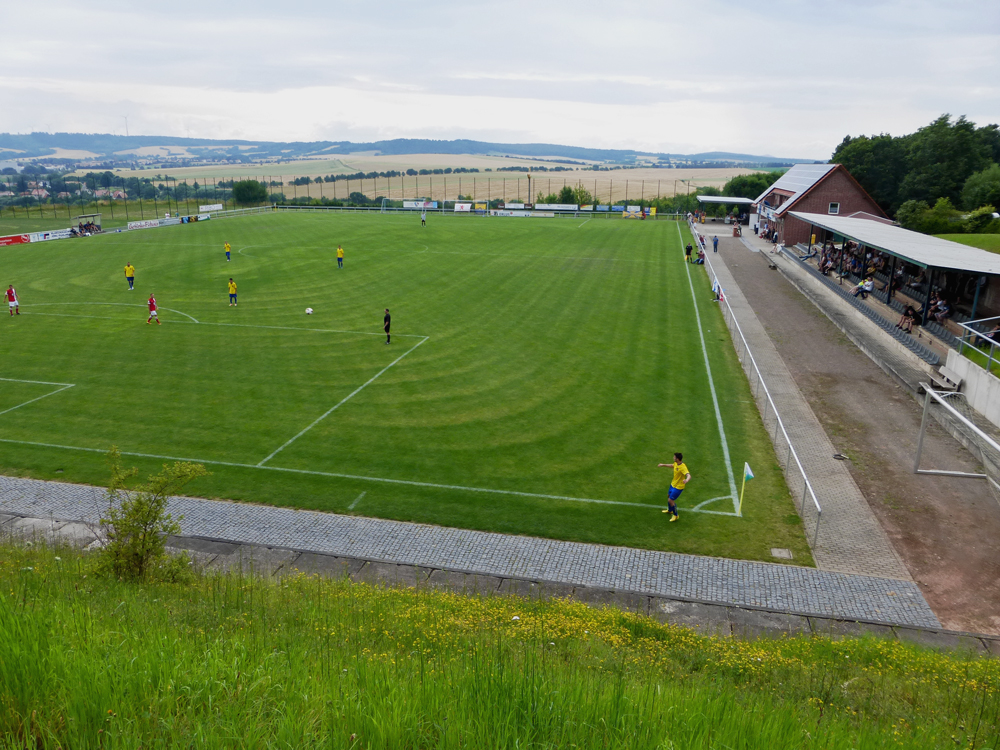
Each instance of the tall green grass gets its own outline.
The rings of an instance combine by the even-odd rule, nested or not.
[[[711,638],[612,609],[596,610],[565,601],[543,602],[501,597],[481,599],[423,590],[390,590],[298,575],[270,581],[234,574],[199,577],[194,585],[135,585],[94,577],[91,559],[72,552],[0,547],[0,736],[3,747],[95,747],[594,748],[992,748],[997,746],[1000,674],[996,660],[936,653],[890,641],[807,638],[749,641]]]

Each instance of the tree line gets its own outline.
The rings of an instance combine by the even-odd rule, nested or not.
[[[963,116],[954,119],[948,114],[943,114],[927,125],[908,135],[847,136],[836,148],[830,161],[844,165],[878,204],[904,227],[929,233],[967,232],[1000,232],[1000,221],[991,218],[1000,202],[1000,126],[993,124],[978,127]]]

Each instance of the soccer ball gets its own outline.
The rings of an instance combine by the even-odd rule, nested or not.
[[[311,315],[313,313],[313,309],[311,307],[307,307],[305,311],[305,312],[307,315]]]

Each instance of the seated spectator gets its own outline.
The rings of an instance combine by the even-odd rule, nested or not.
[[[874,282],[872,278],[868,277],[863,281],[858,283],[858,284],[852,292],[852,294],[856,297],[860,296],[862,299],[866,299],[869,293],[871,293],[874,287]]]
[[[912,305],[906,305],[899,321],[896,326],[898,328],[912,334],[912,327],[917,315],[916,311]]]
[[[946,300],[942,299],[938,302],[936,309],[932,313],[933,316],[939,324],[943,324],[946,319],[951,316],[952,311]]]
[[[704,265],[705,261],[705,253],[703,249],[699,249],[697,259],[694,263]]]
[[[1000,323],[998,323],[990,330],[983,334],[982,333],[983,337],[997,343],[1000,343]]]

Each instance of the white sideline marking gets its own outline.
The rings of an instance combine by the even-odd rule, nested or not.
[[[587,223],[593,219],[586,219],[584,222],[577,226],[580,228]]]
[[[366,494],[366,492],[362,492],[348,507],[348,510],[352,510],[356,508],[356,507]]]
[[[584,498],[518,491],[444,484],[339,473],[222,461],[123,451],[120,455],[161,460],[190,462],[221,466],[336,478],[437,489],[556,500],[594,504],[636,507],[651,510],[664,510],[664,506],[641,503]],[[12,444],[96,453],[107,453],[103,449],[72,446],[0,438],[0,443]],[[710,511],[698,511],[686,508],[685,512],[694,512],[721,515],[734,515]]]
[[[57,303],[33,303],[30,305],[24,305],[31,308],[43,306],[76,306],[85,305],[108,306],[125,306],[146,308],[146,304],[138,303],[98,302],[61,302]],[[195,323],[201,322],[190,315],[175,309],[164,307],[158,305],[158,309],[161,309],[176,313],[188,318]],[[66,317],[95,317],[93,316],[82,316],[62,315]]]
[[[305,434],[322,421],[333,412],[360,392],[377,379],[384,373],[421,345],[427,341],[429,337],[424,337],[423,339],[406,351],[362,385],[360,386],[301,431],[278,448],[257,464],[257,466],[262,466],[283,450]]]
[[[684,262],[696,317],[696,322],[702,349],[720,437],[724,458],[735,514],[738,515],[739,511],[738,497],[735,480],[732,469],[729,449],[711,369],[696,297],[690,270],[690,263]],[[677,227],[682,249],[684,244],[679,222]]]
[[[75,386],[75,384],[70,384],[42,381],[38,381],[8,378],[0,378],[0,381],[13,382],[54,386],[62,386],[55,390],[43,395],[29,400],[0,412],[0,416],[32,403],[57,394],[67,389]]]

